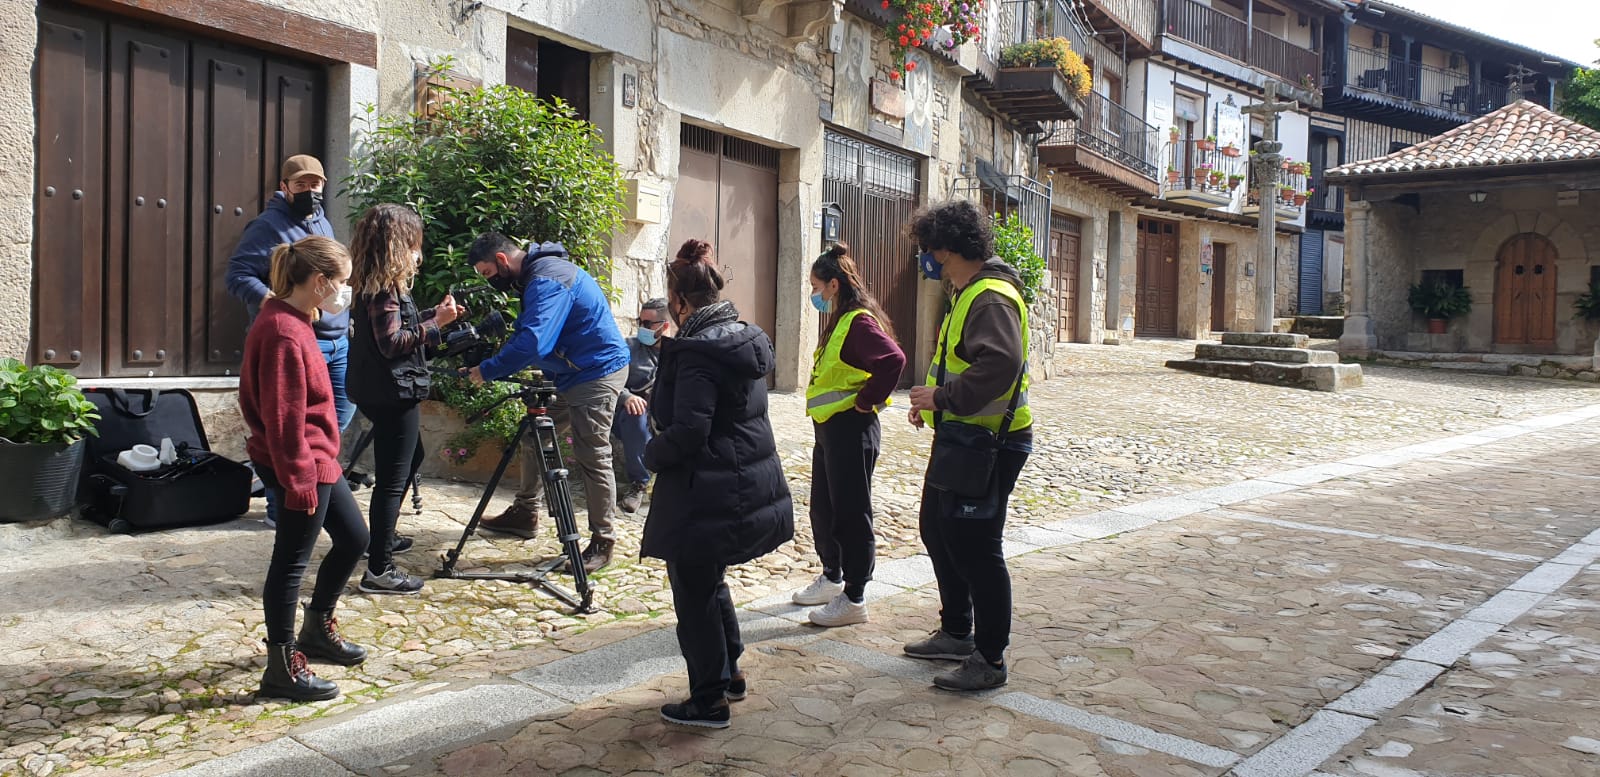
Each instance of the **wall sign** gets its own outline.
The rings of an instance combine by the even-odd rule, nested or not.
[[[624,73],[622,77],[622,90],[621,99],[623,107],[629,109],[635,108],[637,101],[637,76],[630,73]]]

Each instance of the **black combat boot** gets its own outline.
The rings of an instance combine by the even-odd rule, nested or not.
[[[295,701],[316,701],[336,698],[339,694],[339,688],[329,681],[316,677],[307,666],[304,654],[296,649],[295,642],[277,644],[268,643],[268,662],[257,696],[289,699]]]
[[[337,621],[332,610],[315,610],[308,606],[305,609],[305,617],[297,641],[299,650],[309,658],[321,659],[345,666],[357,665],[365,660],[367,653],[363,647],[343,639],[337,632]]]

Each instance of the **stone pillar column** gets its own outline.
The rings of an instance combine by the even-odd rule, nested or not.
[[[1341,355],[1364,358],[1370,355],[1377,347],[1369,311],[1368,280],[1371,202],[1348,199],[1346,209],[1346,234],[1345,269],[1349,277],[1351,292],[1343,331],[1338,348]]]

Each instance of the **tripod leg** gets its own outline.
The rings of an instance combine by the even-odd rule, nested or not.
[[[420,494],[420,484],[421,476],[419,472],[412,476],[411,482],[412,504],[415,516],[422,514],[422,504]]]
[[[536,423],[535,430],[541,453],[541,470],[552,516],[557,527],[557,533],[573,575],[575,588],[583,602],[577,607],[581,613],[591,610],[592,592],[583,562],[580,542],[581,538],[576,522],[569,484],[569,473],[563,462],[553,421],[547,417],[540,417]]]
[[[443,557],[443,565],[437,576],[444,577],[452,576],[456,565],[467,541],[475,532],[501,479],[517,451],[521,441],[533,425],[532,417],[524,417],[516,432],[508,443],[498,464],[485,488],[473,515],[464,529],[457,545]]]

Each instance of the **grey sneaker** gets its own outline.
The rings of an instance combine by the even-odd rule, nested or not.
[[[942,689],[953,691],[977,691],[995,688],[1006,684],[1008,676],[1006,667],[993,665],[979,653],[973,652],[956,669],[936,676],[933,680],[934,685]]]
[[[641,508],[647,489],[647,484],[631,483],[624,487],[622,494],[617,499],[617,507],[624,512],[634,514]]]
[[[373,575],[370,570],[365,571],[358,588],[361,592],[373,594],[414,595],[420,593],[424,585],[424,580],[408,574],[391,565],[382,575]]]
[[[936,630],[926,639],[906,644],[903,649],[905,654],[911,657],[925,659],[962,661],[975,653],[975,643],[971,637],[956,638],[940,630]]]

